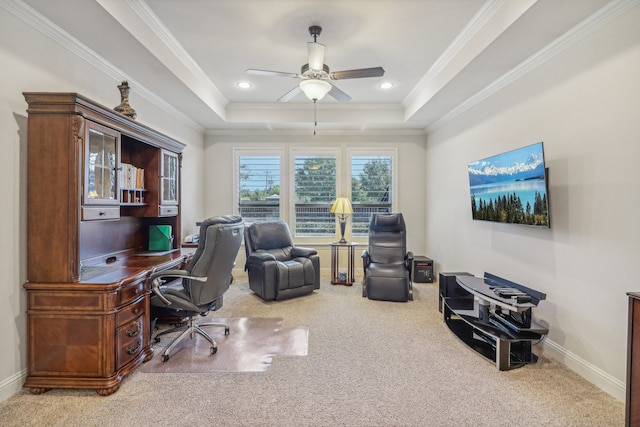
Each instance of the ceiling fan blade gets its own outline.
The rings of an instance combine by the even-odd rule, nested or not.
[[[352,98],[347,94],[332,84],[332,87],[328,94],[338,101],[342,103],[347,102],[349,102]]]
[[[247,74],[257,75],[272,76],[276,76],[287,77],[298,78],[301,76],[300,75],[296,73],[292,73],[275,71],[264,70],[252,69],[248,69],[246,70]]]
[[[349,79],[358,78],[379,77],[383,77],[385,70],[381,67],[375,67],[373,68],[356,69],[352,70],[338,71],[330,73],[330,78],[333,80]]]
[[[288,102],[301,92],[301,90],[299,86],[295,86],[293,89],[286,93],[277,100],[279,102]]]
[[[324,60],[324,56],[325,46],[319,43],[313,42],[308,42],[308,60],[309,68],[319,71],[323,70]]]

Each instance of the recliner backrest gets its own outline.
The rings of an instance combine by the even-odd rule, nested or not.
[[[369,230],[369,255],[372,263],[381,263],[386,264],[403,262],[407,253],[406,240],[406,227],[402,213],[378,214],[373,213],[370,219]]]
[[[271,222],[259,222],[251,224],[245,232],[245,244],[247,252],[247,257],[253,252],[258,251],[262,251],[270,253],[275,256],[278,261],[285,261],[290,259],[293,246],[293,242],[288,224],[283,221],[273,221]]]
[[[207,304],[221,298],[230,285],[233,266],[242,240],[244,225],[241,217],[228,215],[209,218],[201,223],[199,245],[186,270],[192,275],[208,278],[206,282],[202,282],[188,279],[183,279],[183,286],[189,294],[192,301],[195,305]]]

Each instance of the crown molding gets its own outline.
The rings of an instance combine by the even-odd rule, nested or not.
[[[402,102],[406,107],[405,119],[408,119],[416,113],[435,96],[492,43],[528,11],[537,0],[522,0],[517,2],[502,0],[489,0],[480,8],[449,46],[445,50]]]
[[[419,129],[369,129],[371,130],[355,129],[348,130],[344,129],[317,129],[318,134],[314,136],[310,134],[310,127],[309,129],[281,130],[266,129],[262,130],[255,129],[251,130],[241,129],[212,129],[205,132],[205,136],[222,137],[253,137],[269,135],[270,136],[299,136],[310,137],[335,136],[339,137],[344,136],[356,136],[360,137],[375,136],[387,136],[391,137],[406,136],[426,136],[425,130]]]
[[[467,24],[460,33],[447,48],[427,72],[423,79],[429,79],[443,70],[460,52],[486,24],[500,8],[506,0],[488,0]]]
[[[640,5],[640,0],[614,0],[601,8],[577,25],[503,75],[474,95],[443,116],[424,130],[428,133],[433,132],[448,122],[452,120],[524,76],[538,67],[585,38],[627,11],[634,7]]]
[[[151,91],[142,84],[121,70],[48,19],[22,1],[0,0],[0,7],[2,7],[32,28],[38,31],[55,42],[74,55],[92,65],[99,71],[119,82],[126,79],[131,85],[136,87],[136,93],[168,114],[178,119],[184,124],[203,133],[205,129],[185,114],[178,110]]]
[[[195,96],[199,98],[216,114],[224,120],[226,115],[226,108],[228,101],[197,63],[152,10],[144,0],[95,0],[153,55],[171,71]]]

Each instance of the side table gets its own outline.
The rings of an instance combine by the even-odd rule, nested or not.
[[[333,242],[329,244],[331,248],[331,283],[334,285],[342,285],[351,286],[354,282],[354,249],[358,244],[354,242],[339,243],[341,242]],[[346,248],[347,252],[347,268],[346,277],[341,278],[339,274],[339,253],[341,248]]]

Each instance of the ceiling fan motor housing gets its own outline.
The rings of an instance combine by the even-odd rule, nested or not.
[[[310,26],[309,28],[309,32],[312,37],[314,38],[314,43],[316,40],[317,36],[321,35],[322,29],[320,26]]]
[[[323,70],[319,71],[320,70],[314,70],[310,68],[308,63],[301,66],[301,74],[303,78],[310,79],[326,79],[329,77],[329,73],[330,69],[326,64],[323,64]]]

